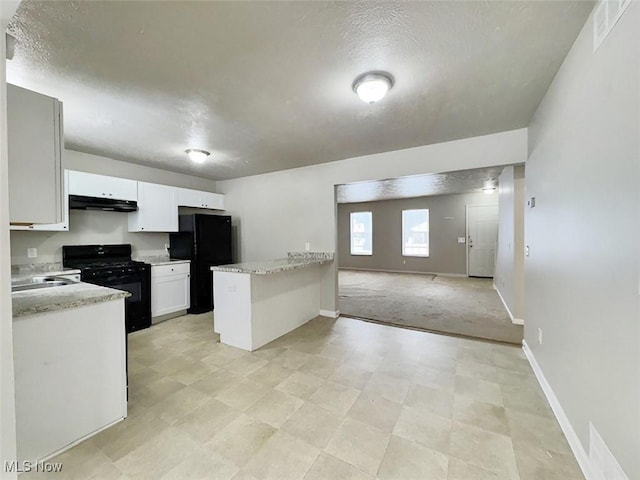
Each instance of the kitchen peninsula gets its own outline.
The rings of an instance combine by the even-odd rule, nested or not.
[[[215,313],[214,330],[219,333],[221,342],[244,350],[253,351],[302,325],[319,315],[321,299],[321,265],[333,262],[333,253],[315,252],[304,252],[300,253],[289,253],[287,258],[283,258],[260,262],[251,262],[210,267],[213,272],[213,289]]]
[[[16,291],[12,292],[13,339],[15,374],[17,453],[19,462],[32,462],[41,461],[65,450],[82,440],[127,417],[127,395],[125,333],[125,300],[132,294],[124,291],[73,281],[67,284],[42,288],[27,288],[44,284],[16,276]],[[61,270],[57,273],[69,275],[80,270]],[[55,281],[63,277],[50,277]]]

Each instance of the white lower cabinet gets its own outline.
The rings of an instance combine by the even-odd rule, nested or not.
[[[48,458],[67,449],[76,442],[96,433],[127,416],[125,300],[120,299],[63,310],[41,313],[15,318],[13,324],[13,350],[15,374],[15,389],[17,454],[18,462],[34,462]],[[59,289],[72,287],[55,287]]]
[[[151,271],[151,309],[153,318],[169,314],[186,310],[190,307],[190,263],[176,263],[165,265],[152,266]]]

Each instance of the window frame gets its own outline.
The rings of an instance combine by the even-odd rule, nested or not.
[[[409,209],[403,209],[401,212],[401,253],[402,257],[429,258],[430,256],[430,213],[429,208],[411,208]],[[412,212],[415,211],[426,211],[426,221],[427,225],[426,238],[426,254],[406,253],[405,249],[406,245],[405,240],[405,212]]]
[[[369,210],[366,211],[356,211],[350,212],[349,245],[350,243],[350,256],[373,256],[373,212]],[[369,234],[370,251],[366,252],[362,252],[354,253],[354,215],[358,214],[368,214],[370,219],[370,225],[371,227],[369,232],[355,232],[358,233]],[[366,244],[366,238],[364,243]]]

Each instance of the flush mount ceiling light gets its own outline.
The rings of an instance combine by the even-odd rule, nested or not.
[[[484,194],[489,195],[493,194],[496,190],[496,188],[495,187],[487,186],[488,187],[484,187],[482,190]]]
[[[185,152],[193,162],[198,163],[203,163],[205,160],[210,154],[210,152],[200,149],[187,149]]]
[[[383,72],[369,72],[361,75],[356,78],[352,87],[354,92],[358,95],[360,99],[366,103],[374,103],[382,99],[392,87],[394,83],[393,77],[389,73]]]

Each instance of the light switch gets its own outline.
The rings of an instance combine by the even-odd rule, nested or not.
[[[27,251],[27,257],[30,258],[37,258],[37,248],[28,248]]]
[[[308,251],[306,252],[310,251],[310,242],[306,242],[305,245],[305,251]]]
[[[464,237],[458,237],[457,239],[457,243],[460,244],[465,244],[466,242],[466,238]]]

